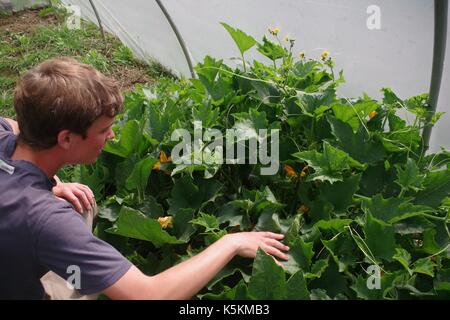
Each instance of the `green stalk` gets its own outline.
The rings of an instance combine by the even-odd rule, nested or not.
[[[244,55],[245,54],[241,53],[242,61],[243,63],[244,73],[247,73],[245,59],[244,60]]]

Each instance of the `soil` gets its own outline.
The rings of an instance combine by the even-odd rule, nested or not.
[[[17,12],[7,16],[0,16],[0,37],[10,34],[14,34],[31,35],[38,27],[47,26],[58,26],[61,22],[55,13],[50,13],[44,16],[39,16],[40,9],[31,9],[28,10]],[[147,74],[147,67],[141,64],[137,64],[135,65],[119,65],[111,70],[110,74],[107,75],[117,80],[123,91],[128,91],[134,88],[135,84],[153,83],[157,80]]]
[[[31,34],[35,31],[38,26],[48,26],[52,25],[56,26],[59,22],[57,16],[54,14],[49,14],[43,17],[39,17],[38,14],[40,10],[27,10],[14,13],[12,15],[4,16],[0,18],[0,34],[5,33],[3,32],[19,33],[27,35]]]

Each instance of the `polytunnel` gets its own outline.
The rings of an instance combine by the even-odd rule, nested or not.
[[[177,74],[187,77],[196,76],[192,68],[207,55],[230,61],[239,54],[221,23],[225,22],[254,36],[266,33],[269,28],[279,27],[282,34],[296,40],[294,50],[304,51],[307,57],[317,58],[323,50],[328,50],[336,61],[336,69],[345,71],[345,83],[339,88],[339,93],[345,96],[354,97],[364,92],[376,98],[381,98],[381,88],[390,87],[403,98],[421,93],[429,93],[433,68],[433,47],[436,43],[439,52],[435,53],[435,72],[436,80],[442,75],[442,81],[435,82],[436,100],[436,111],[445,112],[450,101],[449,66],[449,50],[445,50],[448,42],[447,22],[448,12],[442,12],[443,7],[448,9],[447,1],[411,1],[405,0],[387,1],[328,0],[306,1],[262,1],[254,0],[244,1],[177,1],[173,0],[159,1],[134,0],[132,5],[119,0],[105,1],[72,1],[62,0],[64,4],[76,6],[76,14],[102,26],[119,37],[142,60],[156,60]],[[430,151],[436,151],[443,147],[450,147],[448,126],[450,115],[444,114],[433,130],[430,142]],[[16,11],[34,5],[45,5],[48,1],[13,1]],[[251,60],[258,55],[254,50],[245,57]]]
[[[287,35],[296,40],[294,50],[305,52],[307,57],[319,57],[322,50],[328,50],[336,61],[336,70],[344,69],[346,82],[339,88],[342,95],[353,97],[365,92],[376,98],[381,97],[381,88],[390,87],[402,97],[429,92],[433,65],[433,49],[435,32],[444,32],[445,39],[441,39],[445,62],[442,67],[442,83],[439,88],[438,111],[446,112],[450,102],[449,51],[444,49],[449,37],[445,23],[441,29],[435,30],[435,20],[440,18],[445,21],[448,14],[442,12],[441,8],[448,8],[443,1],[410,1],[406,0],[388,1],[336,1],[328,0],[306,1],[260,1],[256,0],[242,1],[143,1],[135,0],[132,4],[114,1],[92,1],[104,27],[113,32],[139,56],[145,59],[155,59],[179,74],[190,78],[189,60],[193,66],[207,55],[227,60],[239,54],[220,22],[225,22],[256,37],[267,32],[268,28],[279,27],[283,35]],[[430,145],[431,151],[437,151],[441,146],[450,147],[448,140],[450,115],[444,114],[433,130]],[[80,7],[82,16],[94,22],[98,21],[89,1],[63,1]],[[254,50],[246,57],[250,60],[258,55]],[[179,43],[184,41],[185,51]]]
[[[93,23],[88,25],[101,33],[103,40],[93,50],[105,71],[117,56],[100,54],[107,41],[106,32],[117,37],[123,45],[120,58],[129,66],[134,58],[147,63],[158,62],[173,74],[127,92],[86,64],[95,60],[50,60],[29,71],[13,93],[19,120],[26,129],[27,111],[45,126],[45,130],[35,129],[33,120],[23,134],[15,120],[0,117],[0,257],[13,256],[2,264],[15,272],[15,259],[47,272],[42,278],[29,277],[22,283],[17,271],[9,277],[0,271],[0,298],[44,295],[53,290],[51,285],[81,271],[81,287],[71,288],[69,299],[98,299],[100,294],[112,299],[168,299],[231,300],[450,299],[450,90],[449,9],[447,0],[135,0],[26,0],[20,1],[0,0],[0,10],[17,11],[35,7],[57,8],[64,3],[64,37],[73,37],[80,17]],[[40,229],[30,255],[40,261],[17,255],[10,239],[25,234],[18,224],[6,224],[20,206],[27,215],[24,224],[33,226],[35,215]],[[4,40],[0,39],[0,57],[30,55],[28,34],[12,35],[8,29]],[[26,169],[41,177],[41,184],[67,202],[55,204],[34,187],[25,188],[17,175]],[[86,214],[80,202],[92,200],[88,225],[95,231],[84,230],[72,211]],[[76,184],[79,197],[66,198],[63,179]],[[0,64],[0,80],[24,72]],[[67,46],[67,38],[54,41],[49,30],[43,30],[49,45]],[[22,101],[43,89],[53,100],[41,96],[27,104]],[[182,315],[189,314],[189,305],[169,311]],[[84,132],[72,130],[75,124],[90,123]],[[53,133],[50,128],[60,121],[70,123]],[[70,118],[60,110],[67,111],[81,99]],[[83,76],[76,77],[66,65],[72,65]],[[44,112],[53,122],[44,121],[36,110]],[[76,228],[72,235],[61,216]],[[49,140],[31,139],[33,132]],[[41,198],[54,205],[41,207]],[[46,215],[52,210],[60,214],[53,218]],[[89,138],[95,127],[98,139]],[[51,236],[54,232],[63,248]],[[129,268],[135,264],[142,273]],[[64,85],[56,86],[58,76]],[[39,223],[49,221],[48,229]]]

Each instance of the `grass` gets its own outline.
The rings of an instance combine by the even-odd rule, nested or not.
[[[66,17],[65,11],[49,7],[41,10],[29,10],[25,12],[0,16],[0,116],[14,118],[13,95],[15,85],[22,74],[35,65],[47,59],[62,56],[70,56],[82,62],[92,65],[105,74],[118,80],[124,91],[133,89],[135,83],[153,83],[162,77],[174,77],[171,73],[159,64],[153,62],[146,64],[134,58],[131,50],[125,46],[113,35],[106,33],[106,42],[102,39],[100,30],[93,23],[82,21],[80,29],[68,29],[65,23]],[[24,20],[31,20],[29,24],[25,23],[22,28],[18,22],[20,18]]]

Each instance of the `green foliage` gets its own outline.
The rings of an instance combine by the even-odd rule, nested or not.
[[[85,167],[83,174],[86,178],[98,176],[103,185],[100,189],[102,204],[100,236],[113,243],[143,269],[153,264],[156,272],[188,258],[226,233],[247,230],[267,230],[284,233],[290,259],[279,266],[273,258],[260,251],[255,260],[234,259],[199,295],[201,299],[385,299],[448,298],[450,293],[450,213],[450,156],[447,150],[424,156],[420,131],[432,123],[427,114],[426,94],[402,100],[390,88],[383,88],[384,100],[377,101],[365,95],[358,98],[337,97],[336,88],[343,81],[342,72],[335,78],[332,68],[334,63],[292,58],[291,49],[264,38],[261,44],[241,31],[224,24],[242,54],[256,44],[262,54],[277,62],[267,65],[256,60],[243,69],[234,69],[209,56],[196,67],[199,79],[165,80],[151,88],[140,88],[126,95],[124,114],[120,115],[115,127],[116,139],[108,143],[98,165]],[[279,162],[275,175],[261,175],[262,163],[251,163],[248,153],[241,163],[210,163],[205,160],[223,155],[213,153],[207,142],[197,145],[203,153],[203,162],[190,165],[173,162],[169,156],[179,141],[172,141],[171,136],[175,129],[182,128],[194,136],[199,120],[206,127],[217,130],[225,136],[226,129],[239,129],[234,148],[249,138],[258,139],[259,129],[279,129]],[[367,286],[371,275],[365,271],[374,265],[380,272],[380,289]],[[412,124],[404,120],[396,112],[407,110],[413,118]],[[157,219],[171,217],[174,226],[159,225]]]

